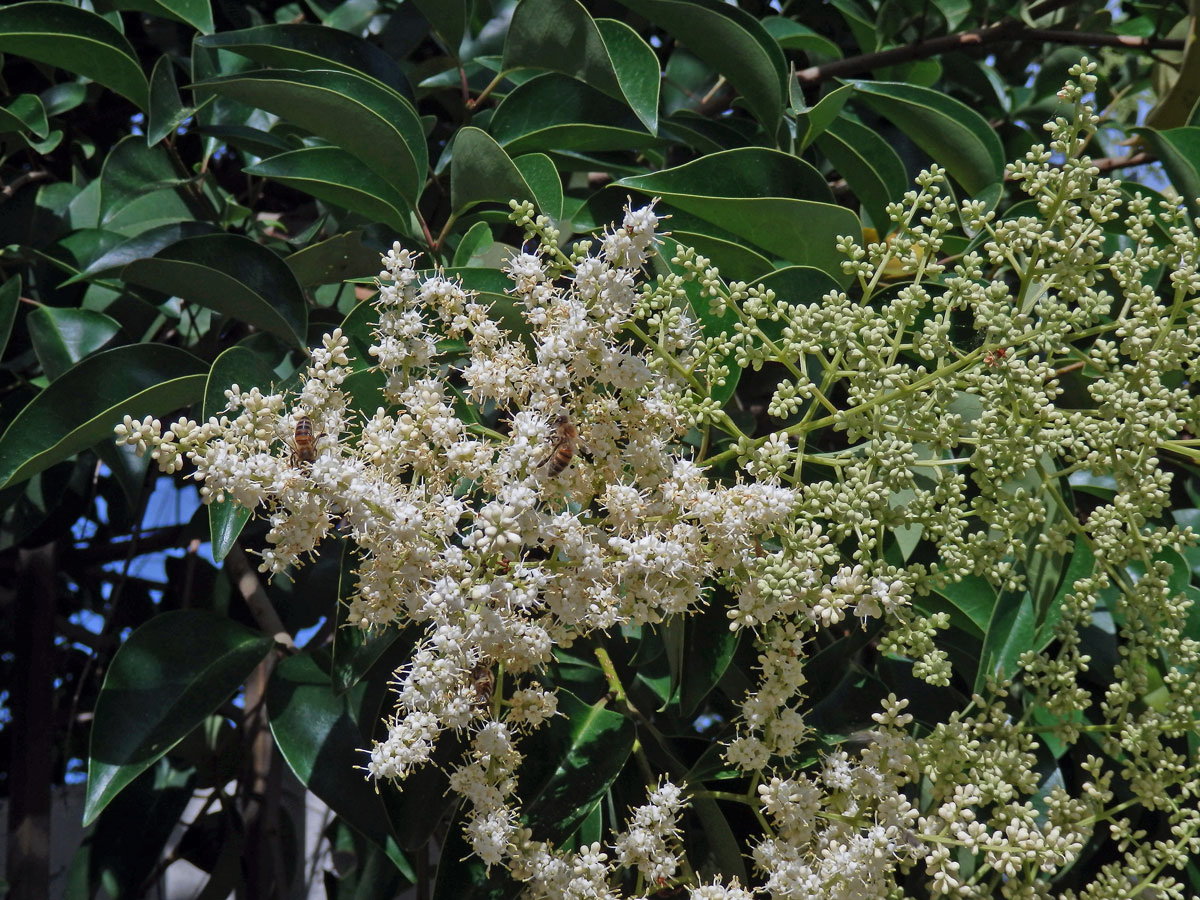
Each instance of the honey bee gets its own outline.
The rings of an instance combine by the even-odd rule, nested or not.
[[[322,435],[315,434],[312,420],[307,416],[301,416],[296,423],[293,438],[293,450],[292,457],[294,465],[310,465],[316,460],[316,439]]]
[[[567,468],[578,450],[589,451],[580,443],[577,427],[571,422],[566,414],[560,414],[556,419],[554,424],[555,434],[555,445],[551,452],[536,468],[548,465],[547,471],[550,478],[556,477]]]
[[[495,677],[490,658],[482,657],[471,670],[469,677],[475,696],[475,707],[484,708],[490,703],[495,686]]]

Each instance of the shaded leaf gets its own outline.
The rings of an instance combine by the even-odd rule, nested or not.
[[[1132,128],[1132,132],[1140,136],[1161,161],[1172,183],[1186,204],[1191,217],[1200,216],[1200,174],[1200,126],[1184,126],[1161,131],[1150,128]]]
[[[479,129],[470,126],[460,129],[455,138],[453,158],[451,165],[451,207],[457,215],[478,203],[490,201],[507,204],[510,199],[537,201],[536,196],[506,151],[491,136]]]
[[[409,204],[415,206],[423,189],[429,162],[423,127],[414,109],[403,96],[372,79],[345,71],[272,69],[247,72],[199,82],[191,87],[200,93],[212,92],[268,111],[328,141],[361,160],[372,171],[397,188]]]
[[[160,344],[142,344],[106,350],[82,360],[37,395],[18,413],[0,439],[0,488],[21,481],[111,436],[113,429],[125,416],[165,415],[200,398],[207,366],[195,356],[177,348]]]
[[[146,137],[147,142],[151,147],[174,132],[184,120],[194,113],[193,109],[183,105],[178,89],[171,60],[168,55],[163,55],[154,66],[150,81],[149,110]]]
[[[204,48],[227,50],[243,55],[273,69],[309,70],[314,69],[337,70],[368,78],[411,99],[412,91],[403,69],[387,52],[356,34],[322,25],[306,23],[284,23],[263,25],[199,37],[195,42]]]
[[[77,362],[100,349],[121,331],[120,323],[105,314],[86,309],[62,308],[42,306],[31,311],[25,320],[35,352],[47,378],[53,381]]]
[[[152,257],[131,262],[120,273],[124,280],[197,303],[277,335],[293,345],[303,346],[307,328],[307,305],[301,289],[287,265],[279,256],[251,239],[231,234],[215,234],[186,238],[159,251]]]
[[[116,795],[226,701],[270,651],[272,640],[205,610],[183,610],[157,615],[132,633],[113,658],[97,700],[91,739],[84,817],[84,825],[90,824]]]
[[[1000,140],[984,118],[965,104],[930,88],[900,83],[855,81],[856,97],[891,121],[970,193],[974,194],[1003,179],[1005,156]]]
[[[516,7],[506,35],[501,66],[504,71],[525,67],[552,70],[582,81],[612,97],[622,97],[622,91],[600,31],[585,8],[576,0],[522,0]]]
[[[977,693],[983,693],[987,677],[992,677],[1000,681],[1011,679],[1017,674],[1017,659],[1031,648],[1035,636],[1036,616],[1032,599],[1028,593],[1007,592],[1000,595],[990,617],[980,656],[980,662],[973,689]]]
[[[910,184],[902,162],[890,145],[875,131],[848,117],[841,116],[831,123],[825,133],[817,138],[817,146],[837,169],[859,200],[871,223],[882,233],[887,233],[891,224],[885,208],[888,203],[900,200]]]
[[[273,156],[245,169],[248,174],[264,177],[312,195],[317,198],[360,214],[369,220],[387,224],[403,233],[407,232],[407,209],[411,206],[403,194],[355,157],[336,147],[310,147]]]
[[[29,58],[93,80],[130,100],[140,109],[145,110],[148,104],[148,85],[135,50],[123,34],[102,17],[90,11],[60,2],[30,2],[14,4],[0,10],[0,52]]]
[[[339,697],[334,694],[328,676],[309,653],[300,653],[283,660],[275,667],[266,693],[272,734],[290,768],[305,786],[368,839],[380,846],[396,866],[412,881],[415,876],[397,841],[383,802],[378,794],[356,769],[366,761],[361,749],[369,743],[356,723],[352,713],[355,703],[362,701],[363,685]]]
[[[723,75],[742,96],[766,133],[773,138],[779,126],[785,95],[786,62],[778,44],[755,18],[737,7],[713,0],[621,0],[624,5],[666,29],[694,54]]]

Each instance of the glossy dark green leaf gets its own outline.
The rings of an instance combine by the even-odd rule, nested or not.
[[[693,53],[723,75],[742,96],[766,133],[773,137],[778,129],[785,97],[786,62],[778,44],[754,17],[737,7],[714,0],[621,0],[624,5],[667,30]]]
[[[121,331],[120,323],[105,314],[86,309],[49,307],[43,306],[31,311],[25,320],[35,352],[47,378],[53,381],[82,359],[99,350]]]
[[[686,228],[672,227],[668,239],[693,248],[711,260],[726,281],[754,281],[774,267],[769,258],[737,241],[723,239],[698,231],[691,231]]]
[[[188,183],[190,179],[179,171],[165,147],[148,147],[144,136],[130,135],[123,139],[110,151],[105,160],[100,179],[100,224],[112,231],[120,231],[120,226],[113,223],[120,213],[127,212],[140,200],[145,200],[148,195],[166,189],[172,190]],[[186,214],[182,218],[197,218]],[[139,233],[148,229],[138,228]]]
[[[604,708],[603,704],[588,705],[569,692],[560,689],[557,694],[559,715],[532,739],[540,750],[529,755],[520,775],[520,795],[525,801],[526,821],[540,839],[557,841],[573,832],[616,779],[633,747],[635,732],[632,722],[624,716]]]
[[[597,19],[596,24],[603,39],[625,99],[650,134],[657,134],[658,111],[661,82],[661,68],[656,54],[637,32],[626,23],[613,19]]]
[[[403,233],[408,231],[407,225],[409,202],[398,189],[378,175],[356,157],[336,147],[310,147],[273,156],[245,169],[246,173],[267,178],[300,190],[322,200],[358,213],[371,221],[382,222]]]
[[[207,223],[184,221],[159,226],[122,241],[95,259],[78,275],[63,283],[67,285],[83,280],[118,274],[127,265],[133,261],[152,257],[161,250],[187,238],[219,233],[213,226]]]
[[[74,895],[68,887],[67,900],[96,896],[102,892],[108,896],[137,896],[160,859],[177,823],[191,800],[198,780],[195,769],[182,770],[172,767],[168,759],[159,759],[155,765],[143,772],[107,805],[84,840],[71,863],[70,883],[80,888]]]
[[[150,81],[149,108],[146,136],[147,143],[152,146],[173,133],[185,119],[194,113],[193,109],[183,105],[178,89],[172,64],[169,56],[165,55],[160,57],[153,70]]]
[[[25,406],[0,438],[0,487],[19,482],[111,436],[114,427],[128,414],[140,419],[146,415],[165,415],[201,398],[207,367],[203,361],[178,348],[161,344],[143,344],[110,349],[88,357],[58,378]]]
[[[364,162],[372,171],[397,188],[410,205],[415,206],[425,184],[428,156],[423,127],[411,104],[403,96],[371,79],[345,71],[272,69],[248,72],[200,82],[192,87],[202,94],[212,92],[267,111],[332,143]]]
[[[471,261],[493,244],[494,240],[488,223],[480,221],[471,226],[456,248],[452,264],[456,267],[471,265]]]
[[[1200,144],[1200,126],[1184,126],[1160,131],[1150,128],[1135,128],[1130,130],[1141,137],[1162,163],[1173,185],[1186,204],[1191,217],[1200,216]]]
[[[892,122],[971,194],[1003,179],[1005,156],[1001,141],[983,116],[962,102],[929,88],[899,83],[855,81],[856,97]]]
[[[980,662],[973,689],[977,693],[983,694],[986,678],[992,677],[1000,681],[1012,679],[1018,672],[1017,661],[1022,654],[1032,649],[1037,623],[1033,601],[1028,593],[1006,592],[999,597],[990,617],[980,656]]]
[[[683,655],[679,698],[680,714],[686,718],[694,715],[704,700],[720,681],[736,653],[742,632],[730,630],[727,612],[731,600],[727,591],[719,590],[704,609],[687,618],[684,630]]]
[[[902,162],[890,145],[875,131],[848,117],[837,117],[816,141],[817,147],[830,161],[845,180],[860,202],[870,221],[880,234],[886,234],[890,229],[890,220],[886,212],[888,202],[898,201],[911,186]]]
[[[157,252],[154,256],[129,263],[120,273],[123,279],[212,309],[277,335],[295,346],[303,346],[307,329],[307,306],[302,290],[286,264],[279,256],[251,239],[231,234],[217,234],[187,238]]]
[[[981,638],[985,635],[989,621],[997,604],[995,589],[984,579],[978,576],[968,575],[957,582],[953,582],[933,589],[935,594],[949,601],[952,623],[969,634]],[[929,598],[924,598],[918,602],[924,612],[932,612],[942,610],[928,603]]]
[[[849,85],[844,85],[823,96],[813,107],[796,112],[798,151],[802,151],[821,135],[834,123],[845,104],[853,94],[854,88]]]
[[[1035,640],[1031,649],[1039,652],[1045,649],[1053,641],[1055,629],[1062,617],[1062,610],[1067,597],[1075,591],[1074,582],[1093,573],[1096,563],[1094,555],[1082,537],[1076,537],[1074,548],[1067,561],[1067,565],[1058,590],[1051,602],[1046,608],[1037,610],[1039,623]]]
[[[284,259],[299,282],[306,287],[319,285],[336,284],[378,269],[380,265],[380,251],[363,244],[363,231],[355,230],[312,243]]]
[[[148,85],[136,52],[124,35],[102,17],[90,11],[59,2],[30,2],[14,4],[0,10],[0,52],[36,60],[93,80],[130,100],[140,109],[145,110],[148,104]]]
[[[95,718],[92,727],[84,821],[88,825],[116,795],[226,701],[270,651],[273,641],[229,620],[203,610],[183,610],[155,616],[135,631],[118,651],[109,668],[96,703]]]
[[[265,393],[270,391],[276,379],[273,368],[255,352],[243,346],[233,346],[221,353],[213,363],[206,380],[202,409],[203,420],[218,416],[228,407],[225,392],[234,384],[247,391],[252,387],[258,387]],[[251,517],[252,511],[234,503],[227,496],[223,502],[214,502],[208,505],[208,514],[212,555],[215,562],[221,562],[229,553],[245,525]]]
[[[779,16],[770,16],[761,20],[762,25],[784,50],[795,50],[831,60],[842,58],[842,53],[837,44],[802,23]]]
[[[600,31],[583,5],[576,0],[522,0],[516,7],[506,35],[501,68],[506,71],[526,67],[555,71],[588,84],[611,97],[622,97],[622,91]]]
[[[2,357],[7,347],[19,305],[22,283],[21,276],[13,275],[0,285],[0,357]]]
[[[22,94],[15,98],[5,107],[0,109],[0,133],[27,131],[37,137],[43,138],[51,134],[44,105],[40,97],[34,94]]]
[[[411,880],[416,878],[396,839],[382,800],[358,769],[367,760],[363,750],[369,743],[356,723],[353,714],[354,704],[361,701],[364,685],[340,696],[335,695],[328,676],[307,652],[283,659],[274,669],[267,691],[267,702],[272,733],[288,765],[305,786],[368,839],[380,846],[396,866]]]
[[[456,54],[462,41],[468,19],[468,0],[413,0],[414,5],[419,9],[452,54]]]
[[[554,71],[533,78],[514,89],[497,107],[489,123],[489,132],[511,155],[540,150],[557,152],[572,151],[584,152],[639,149],[655,145],[656,140],[627,105],[584,83]]]
[[[117,9],[139,10],[157,16],[172,19],[191,26],[202,34],[210,34],[214,29],[210,0],[114,0],[113,7]]]
[[[555,220],[561,219],[562,214],[563,188],[559,173],[552,160],[544,154],[536,153],[518,157],[512,161],[537,199],[537,206],[539,211]]]
[[[860,235],[861,226],[855,214],[830,202],[829,188],[814,168],[793,156],[759,148],[748,148],[711,155],[679,167],[652,174],[622,179],[616,184],[665,201],[750,242],[763,251],[793,263],[821,269],[842,284],[847,282],[835,244],[839,235]]]
[[[232,51],[274,69],[310,70],[315,69],[338,70],[372,79],[411,99],[411,88],[401,66],[387,53],[374,44],[355,34],[326,26],[306,23],[286,23],[265,25],[207,35],[196,40],[204,48]]]
[[[451,168],[451,207],[457,215],[479,202],[496,202],[506,205],[511,199],[536,201],[538,199],[504,148],[483,130],[468,126],[460,129],[455,138]]]

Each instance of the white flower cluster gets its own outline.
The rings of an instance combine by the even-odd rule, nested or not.
[[[428,762],[447,731],[464,735],[468,751],[451,772],[451,789],[466,800],[466,835],[481,861],[506,868],[534,898],[616,898],[626,877],[640,895],[685,884],[699,900],[898,897],[897,878],[921,869],[926,894],[964,898],[1048,896],[1042,876],[1066,871],[1105,821],[1128,870],[1107,870],[1080,896],[1117,897],[1136,887],[1180,895],[1165,869],[1200,851],[1200,768],[1173,749],[1200,707],[1200,644],[1186,635],[1189,604],[1159,557],[1196,543],[1190,528],[1161,524],[1172,491],[1161,453],[1196,454],[1181,432],[1200,432],[1200,312],[1200,241],[1179,206],[1126,197],[1081,155],[1096,118],[1082,98],[1096,80],[1082,63],[1062,95],[1075,112],[1050,124],[1051,150],[1038,147],[1009,171],[1043,216],[1002,221],[979,200],[955,207],[935,166],[891,212],[898,229],[889,242],[839,241],[860,295],[836,291],[807,306],[746,285],[726,285],[704,257],[678,247],[675,272],[649,279],[643,269],[657,245],[654,205],[631,211],[596,241],[562,251],[550,223],[514,206],[534,250],[509,261],[510,295],[494,308],[442,274],[422,276],[399,243],[385,256],[370,361],[350,360],[346,335],[328,334],[294,396],[231,388],[227,413],[206,423],[125,420],[117,435],[172,473],[191,460],[205,500],[264,510],[270,524],[261,570],[275,575],[301,563],[334,527],[356,546],[357,578],[349,619],[363,629],[417,622],[425,637],[395,677],[396,708],[367,765],[372,778],[401,780]],[[609,841],[558,849],[522,825],[521,736],[555,717],[559,699],[539,679],[554,653],[594,631],[657,623],[700,610],[720,587],[729,628],[755,641],[757,676],[741,698],[725,757],[750,785],[742,795],[707,792],[644,772],[649,799]],[[941,640],[952,616],[923,599],[969,578],[1004,597],[1028,595],[1049,637],[1006,669],[984,670],[972,710],[927,725],[918,741],[907,701],[888,695],[859,753],[830,752],[811,776],[793,769],[813,742],[805,694],[814,644],[867,631],[878,649],[940,689],[955,675]],[[764,833],[748,847],[762,884],[700,879],[683,853],[688,807],[719,800],[748,805]],[[732,370],[770,363],[783,374],[762,408],[779,421],[759,437],[745,434],[714,395]],[[1039,741],[1075,741],[1088,728],[1106,758],[1088,757],[1080,796],[1041,786]],[[1090,664],[1079,634],[1105,606],[1122,658],[1102,698],[1078,679]],[[1164,811],[1163,840],[1144,841],[1109,785],[1118,772],[1146,809]],[[1083,547],[1096,565],[1067,586],[1035,597],[1034,569],[1057,564]],[[1115,496],[1081,516],[1063,494],[1075,472],[1114,480]],[[705,335],[685,298],[689,279],[737,323],[728,333]],[[949,268],[940,261],[944,236],[958,217],[981,238]],[[361,379],[351,398],[344,382],[369,363],[385,405],[365,414]],[[1073,387],[1079,409],[1058,405],[1066,377],[1087,365],[1097,375]],[[970,321],[983,341],[964,350],[951,339],[958,321]],[[1123,226],[1122,248],[1105,257],[1106,227]],[[1020,678],[1027,707],[1017,711],[1009,688]],[[904,286],[884,292],[883,279],[901,274]],[[1156,702],[1144,703],[1150,671]]]

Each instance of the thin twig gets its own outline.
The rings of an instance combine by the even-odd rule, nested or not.
[[[835,78],[860,74],[881,67],[927,58],[962,49],[974,48],[1001,42],[1010,43],[1033,41],[1091,46],[1113,46],[1139,50],[1183,50],[1183,39],[1145,38],[1102,33],[1030,28],[1014,18],[987,27],[944,36],[882,51],[852,57],[797,71],[796,78],[802,84],[814,84]]]

